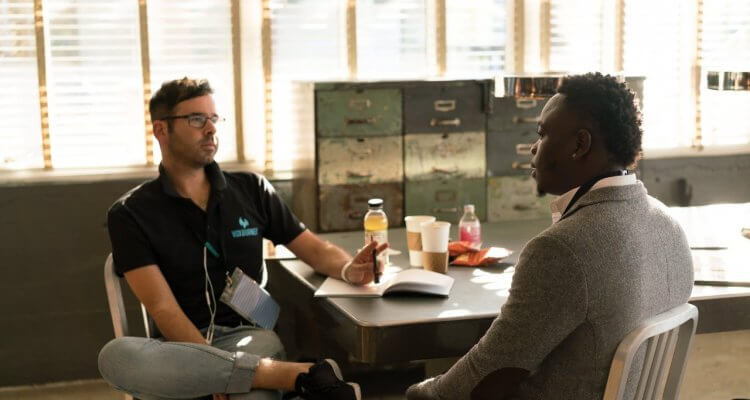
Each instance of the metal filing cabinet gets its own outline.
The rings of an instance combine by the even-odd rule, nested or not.
[[[470,203],[474,204],[477,216],[482,220],[486,220],[486,180],[482,178],[475,178],[471,179],[445,179],[421,181],[407,181],[405,185],[405,215],[433,215],[439,220],[458,223],[463,211],[463,205]]]
[[[444,82],[421,82],[404,86],[404,136],[405,214],[423,214],[434,215],[440,220],[457,223],[462,214],[464,204],[473,203],[480,219],[485,220],[486,211],[485,110],[487,91],[487,81],[448,81]]]
[[[401,182],[390,183],[359,185],[320,185],[320,227],[321,231],[345,230],[353,230],[362,229],[363,218],[368,208],[367,202],[370,198],[377,197],[386,199],[384,206],[384,210],[389,220],[391,226],[398,225],[398,221],[403,221],[403,186]]]
[[[408,134],[404,135],[405,159],[404,172],[407,181],[439,179],[468,178],[480,178],[484,176],[486,168],[485,159],[485,132],[476,132],[433,134]]]
[[[336,90],[316,90],[316,128],[318,137],[358,137],[400,135],[402,131],[402,102],[401,91],[396,88],[383,89],[355,87],[350,89]]]
[[[529,220],[550,217],[549,203],[552,197],[548,195],[540,197],[537,193],[536,182],[531,176],[509,176],[505,177],[488,177],[487,194],[487,219],[491,222],[514,220]]]
[[[510,97],[494,98],[493,113],[488,116],[487,129],[487,168],[488,176],[501,176],[528,175],[530,171],[531,147],[536,141],[538,137],[537,130],[538,119],[546,100],[517,99]]]
[[[367,210],[367,199],[375,197],[383,198],[390,226],[400,226],[403,222],[403,147],[402,126],[402,103],[401,88],[385,87],[374,84],[342,83],[325,84],[316,84],[316,134],[319,231],[323,232],[362,229],[362,217]]]
[[[385,136],[381,137],[359,138],[318,138],[318,184],[323,185],[332,185],[395,182],[400,182],[403,178],[403,165],[402,154],[403,140],[401,136]]]
[[[484,131],[486,122],[485,107],[488,81],[437,81],[435,82],[423,82],[411,84],[404,87],[404,133],[436,133]]]
[[[487,132],[487,169],[488,181],[487,194],[488,220],[492,222],[511,220],[525,220],[549,217],[549,206],[550,196],[538,197],[535,180],[530,176],[531,146],[538,140],[537,127],[540,114],[547,99],[539,99],[502,97],[493,99],[492,114],[488,115]]]

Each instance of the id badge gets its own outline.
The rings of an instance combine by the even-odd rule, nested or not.
[[[227,284],[220,298],[220,300],[231,308],[241,316],[247,320],[265,329],[272,329],[277,321],[280,309],[278,304],[265,289],[259,286],[257,282],[248,276],[239,268],[235,268],[233,272],[227,279]]]

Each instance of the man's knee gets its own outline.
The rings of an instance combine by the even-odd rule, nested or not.
[[[98,358],[98,364],[100,373],[105,380],[114,386],[121,387],[126,379],[122,374],[137,368],[138,353],[137,349],[142,346],[142,342],[145,338],[127,337],[120,337],[110,341],[100,350]]]
[[[240,346],[239,350],[263,357],[268,357],[281,360],[286,358],[284,347],[276,333],[269,330],[253,330],[249,335],[253,338],[244,346]]]

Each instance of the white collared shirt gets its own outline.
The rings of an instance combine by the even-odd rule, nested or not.
[[[550,207],[553,225],[561,219],[563,213],[579,188],[580,186],[572,189],[550,202]],[[631,185],[637,183],[635,173],[629,173],[626,175],[621,175],[609,177],[600,180],[594,184],[590,191],[606,187]]]

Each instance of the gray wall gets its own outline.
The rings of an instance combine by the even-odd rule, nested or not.
[[[143,179],[123,179],[86,183],[44,183],[17,185],[0,185],[0,254],[4,263],[0,277],[0,300],[2,337],[0,344],[0,387],[98,377],[96,358],[98,351],[113,335],[110,317],[107,308],[102,275],[103,262],[110,249],[106,228],[106,211],[112,202]],[[671,205],[687,204],[696,205],[714,202],[750,202],[750,155],[736,156],[649,160],[641,162],[641,175],[650,193]],[[314,189],[309,182],[284,181],[273,183],[306,223],[315,227]],[[132,322],[138,311],[136,303],[131,295],[126,298]],[[143,328],[137,323],[131,323],[137,332]]]

